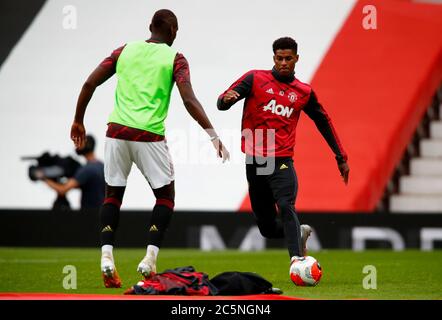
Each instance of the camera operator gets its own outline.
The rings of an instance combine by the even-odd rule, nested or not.
[[[73,177],[68,179],[65,183],[60,183],[51,179],[43,178],[42,180],[51,188],[56,191],[59,197],[63,197],[71,190],[75,188],[81,189],[81,209],[99,209],[104,200],[105,183],[104,176],[104,166],[103,162],[97,159],[94,152],[95,144],[95,140],[91,135],[87,135],[85,146],[81,149],[76,149],[76,153],[83,156],[87,161],[87,163],[76,171]]]

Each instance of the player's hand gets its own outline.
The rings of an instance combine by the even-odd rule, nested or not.
[[[86,131],[83,124],[84,123],[74,122],[71,127],[71,138],[74,143],[76,149],[80,149],[84,147],[86,138]]]
[[[234,90],[230,90],[226,92],[223,97],[223,102],[226,103],[232,103],[236,101],[239,97],[240,96],[239,93]]]
[[[223,163],[226,161],[230,159],[230,155],[228,151],[222,143],[220,139],[218,138],[215,139],[211,141],[217,151],[217,156],[223,159]]]
[[[345,183],[346,186],[348,184],[349,176],[349,172],[350,170],[348,165],[347,162],[343,162],[337,165],[344,183]]]

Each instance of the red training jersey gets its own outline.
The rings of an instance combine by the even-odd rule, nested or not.
[[[267,157],[271,156],[278,157],[292,157],[296,138],[296,128],[301,111],[305,111],[314,122],[336,155],[337,161],[347,161],[347,156],[332,125],[330,118],[318,101],[310,85],[303,83],[293,76],[281,77],[274,68],[273,70],[253,70],[246,73],[228,88],[218,99],[218,108],[223,111],[230,108],[232,104],[227,104],[222,101],[225,93],[230,90],[236,90],[240,95],[238,100],[245,98],[242,121],[242,141],[241,145],[242,151],[248,155]]]

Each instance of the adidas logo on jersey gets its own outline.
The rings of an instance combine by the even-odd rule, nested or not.
[[[108,225],[106,226],[102,229],[102,232],[113,232],[113,229]]]
[[[274,92],[272,88],[271,88],[266,91],[266,92],[270,94],[274,94]]]
[[[158,230],[158,229],[155,224],[154,225],[153,224],[149,230],[151,232],[157,232]]]
[[[280,167],[280,170],[284,169],[288,169],[288,166],[286,164],[282,164]]]
[[[276,104],[276,100],[272,99],[265,107],[264,105],[263,111],[270,111],[275,114],[287,117],[288,118],[290,117],[293,112],[293,108],[286,107],[282,105]]]

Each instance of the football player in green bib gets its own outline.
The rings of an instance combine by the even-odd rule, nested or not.
[[[165,122],[168,112],[171,94],[175,82],[186,108],[189,113],[208,134],[218,156],[225,160],[229,159],[229,153],[223,145],[201,105],[195,96],[190,81],[189,65],[184,56],[172,48],[178,29],[178,22],[174,12],[164,9],[155,12],[150,25],[151,37],[147,40],[131,42],[113,51],[91,74],[83,86],[78,99],[74,121],[71,130],[71,138],[78,149],[84,144],[86,131],[83,122],[86,108],[96,88],[116,73],[118,79],[115,95],[114,109],[109,117],[105,145],[105,157],[104,166],[106,185],[105,199],[100,211],[102,256],[101,261],[101,269],[106,287],[121,287],[121,281],[116,269],[113,254],[114,238],[118,226],[119,216],[128,176],[134,162],[148,182],[156,198],[156,203],[153,209],[152,216],[147,227],[148,235],[146,256],[142,259],[137,269],[146,279],[156,272],[156,261],[161,244],[173,213],[175,192],[174,187],[174,172],[165,137]]]

